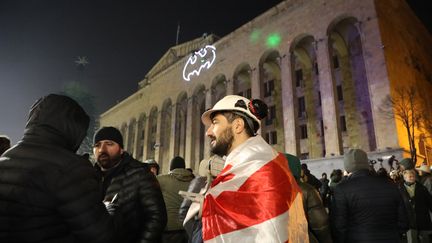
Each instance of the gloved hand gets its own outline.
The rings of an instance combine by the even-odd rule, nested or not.
[[[105,206],[107,210],[110,215],[114,215],[117,208],[118,208],[118,204],[112,203],[108,201],[104,201]]]

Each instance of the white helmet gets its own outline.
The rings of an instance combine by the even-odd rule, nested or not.
[[[260,100],[250,100],[244,97],[236,95],[228,95],[223,98],[215,104],[213,108],[203,113],[201,118],[203,123],[208,126],[211,125],[211,114],[217,111],[238,111],[242,115],[246,116],[253,119],[258,124],[258,128],[255,129],[258,130],[261,125],[260,120],[264,118],[268,113],[266,104]],[[253,129],[255,127],[250,127]]]

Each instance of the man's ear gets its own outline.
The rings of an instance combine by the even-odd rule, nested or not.
[[[244,119],[240,118],[236,118],[233,122],[233,127],[232,125],[233,131],[234,133],[238,134],[244,131],[245,127]]]

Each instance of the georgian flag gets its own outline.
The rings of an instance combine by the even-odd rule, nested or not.
[[[302,201],[302,194],[289,169],[287,160],[283,155],[277,152],[258,135],[249,139],[231,152],[226,159],[225,166],[223,170],[213,182],[211,187],[207,193],[204,200],[202,222],[203,226],[202,233],[205,242],[226,242],[245,243],[256,242],[263,243],[296,242],[308,242],[308,228]]]

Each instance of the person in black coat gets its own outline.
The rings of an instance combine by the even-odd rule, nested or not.
[[[408,213],[409,227],[410,230],[407,235],[411,242],[430,242],[428,241],[420,241],[419,236],[423,238],[429,238],[432,231],[432,224],[429,212],[432,212],[432,198],[428,191],[426,187],[421,184],[416,182],[416,172],[413,170],[404,170],[403,173],[404,183],[399,185],[399,188],[403,198],[405,207],[406,207]]]
[[[387,242],[391,243],[400,242],[401,236],[407,229],[407,217],[402,198],[396,185],[389,181],[378,177],[371,174],[369,170],[369,161],[365,152],[359,149],[351,149],[344,155],[344,162],[345,170],[351,174],[347,179],[343,181],[334,188],[333,200],[331,204],[330,216],[333,233],[333,240],[336,242],[346,242],[353,243],[362,242],[366,243],[377,242]]]
[[[147,164],[136,160],[123,150],[123,139],[119,130],[113,127],[103,127],[95,133],[93,151],[97,162],[95,166],[100,173],[103,179],[102,189],[104,195],[103,199],[110,211],[114,210],[113,215],[121,214],[124,224],[125,231],[121,242],[133,243],[137,242],[144,243],[153,243],[160,242],[162,234],[167,222],[167,215],[164,201],[159,183]]]
[[[301,168],[302,172],[301,177],[301,181],[307,183],[311,185],[318,191],[319,191],[322,185],[321,181],[318,179],[312,174],[311,173],[307,166],[307,164],[303,163],[302,165],[301,163]]]
[[[31,108],[24,135],[21,141],[2,155],[0,159],[0,242],[9,243],[17,242],[52,243],[119,242],[115,238],[118,228],[113,217],[109,215],[101,199],[100,182],[90,162],[84,157],[75,154],[86,135],[89,123],[89,117],[79,105],[69,97],[51,94],[38,100]]]

